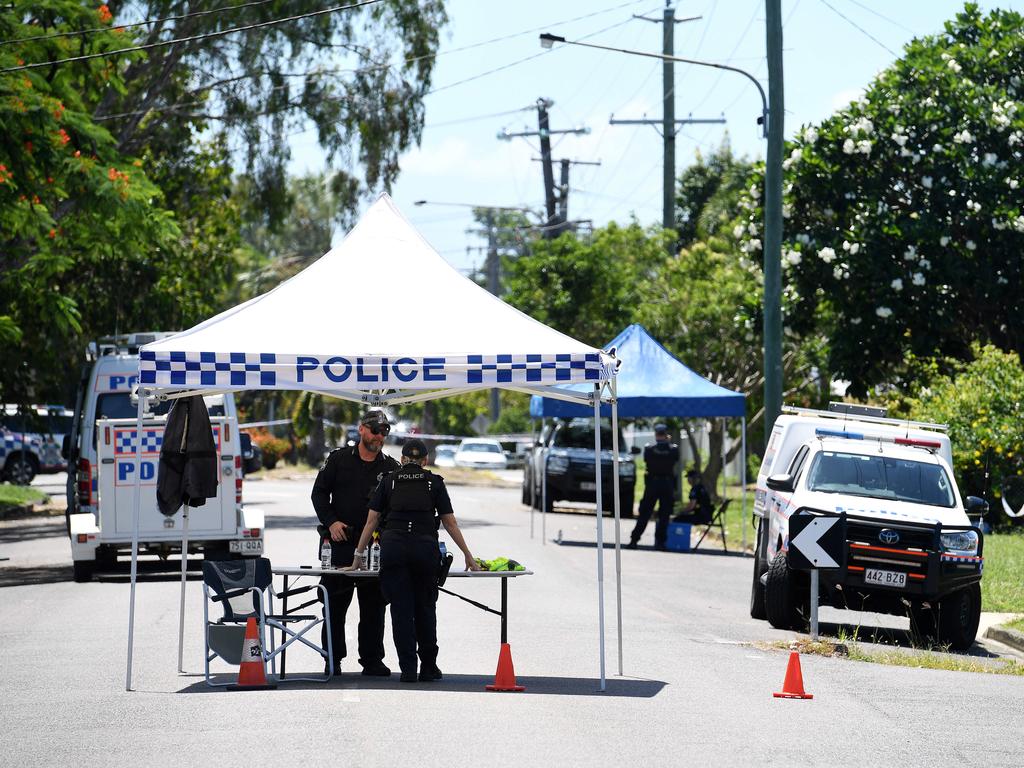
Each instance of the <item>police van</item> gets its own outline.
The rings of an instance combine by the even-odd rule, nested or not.
[[[137,401],[133,392],[138,377],[138,348],[170,333],[145,333],[108,338],[90,344],[77,398],[74,419],[64,451],[75,473],[69,471],[67,519],[76,581],[89,581],[96,567],[111,567],[119,557],[130,556],[133,528],[134,491],[137,475],[140,486],[139,553],[164,558],[181,552],[183,512],[167,518],[159,512],[156,500],[157,469],[169,402],[155,402],[143,417],[141,462],[137,462]],[[229,393],[205,397],[215,441],[220,478],[217,496],[189,513],[188,551],[213,559],[263,554],[264,513],[242,505],[241,441],[233,396]]]
[[[13,430],[5,424],[0,424],[0,479],[15,485],[29,485],[41,467],[43,451],[42,440],[40,436]]]
[[[914,641],[965,650],[973,644],[980,620],[983,543],[981,530],[972,524],[967,514],[983,516],[987,502],[968,495],[966,510],[952,473],[950,441],[944,426],[886,418],[884,410],[833,402],[828,412],[787,407],[775,422],[757,480],[754,509],[757,534],[750,609],[751,617],[768,620],[775,628],[802,629],[808,619],[809,576],[788,566],[789,518],[797,512],[846,517],[846,534],[843,568],[820,570],[820,602],[837,608],[907,616]]]
[[[20,472],[22,478],[27,477],[21,484],[27,484],[38,473],[55,473],[64,471],[67,465],[63,457],[61,448],[64,436],[69,433],[73,415],[71,410],[61,405],[37,405],[21,406],[14,404],[4,404],[0,413],[0,425],[6,434],[20,440],[24,447],[24,453],[20,455],[14,454],[11,467],[4,467],[4,476],[7,480],[8,470],[13,474]],[[0,462],[4,461],[11,454],[6,440]],[[28,466],[19,470],[14,463],[23,459]]]

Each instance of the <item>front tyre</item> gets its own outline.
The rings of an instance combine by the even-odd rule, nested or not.
[[[766,617],[773,628],[802,630],[805,622],[799,610],[801,605],[795,572],[789,568],[787,553],[779,551],[768,568],[765,589],[765,607]]]
[[[81,583],[88,582],[92,580],[95,565],[94,561],[73,561],[73,578],[75,582]]]
[[[761,578],[767,570],[766,562],[766,554],[767,540],[764,529],[765,521],[761,518],[758,525],[755,548],[755,553],[750,603],[750,617],[761,621],[767,618],[765,599],[765,587],[761,582]]]
[[[978,629],[981,610],[981,595],[980,584],[976,583],[942,599],[939,604],[938,624],[937,631],[939,643],[957,651],[966,651],[973,645]]]

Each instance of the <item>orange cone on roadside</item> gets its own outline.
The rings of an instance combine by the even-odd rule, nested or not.
[[[784,682],[783,691],[773,693],[773,696],[779,698],[802,699],[812,699],[813,695],[809,694],[804,691],[799,655],[798,651],[791,651]]]
[[[228,690],[265,690],[276,689],[276,685],[268,684],[266,676],[263,655],[259,637],[257,621],[254,617],[249,617],[247,621],[245,636],[243,643],[237,685],[228,686]]]
[[[502,643],[499,656],[494,684],[484,686],[486,690],[495,691],[524,691],[526,687],[517,685],[513,665],[510,646],[508,643]]]

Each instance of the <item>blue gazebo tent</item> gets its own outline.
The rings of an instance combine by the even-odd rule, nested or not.
[[[708,418],[721,417],[745,418],[745,395],[715,384],[694,372],[669,352],[641,324],[631,324],[605,347],[620,361],[616,383],[619,416],[627,418],[682,417]],[[533,395],[530,405],[530,415],[535,418],[559,417],[563,418],[592,416],[592,409],[585,405]],[[610,406],[606,404],[602,406],[602,415],[610,416]],[[573,385],[582,392],[585,386]]]

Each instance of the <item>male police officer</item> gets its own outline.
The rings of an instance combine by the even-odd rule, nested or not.
[[[678,445],[669,442],[668,426],[660,423],[655,425],[655,443],[647,445],[644,450],[644,460],[646,465],[645,484],[645,491],[638,508],[638,518],[630,537],[630,541],[626,548],[635,549],[646,528],[657,501],[658,507],[658,518],[655,529],[655,549],[666,550],[669,518],[672,509],[676,478],[676,466],[680,458]]]
[[[384,440],[391,428],[386,416],[381,410],[371,410],[362,417],[359,428],[359,442],[354,446],[337,449],[328,456],[314,483],[311,498],[319,520],[318,533],[331,541],[331,560],[333,567],[347,566],[352,562],[356,538],[366,523],[369,498],[381,479],[400,464],[382,452]],[[358,596],[359,608],[358,643],[359,661],[366,676],[390,676],[390,670],[384,663],[384,623],[385,603],[378,581],[371,579],[354,580],[348,576],[331,575],[323,577],[322,582],[327,590],[330,609],[330,627],[324,627],[324,645],[330,630],[334,656],[334,674],[340,674],[340,662],[347,654],[345,638],[345,617],[355,589]]]
[[[367,521],[359,538],[355,562],[364,562],[367,545],[382,519],[380,585],[391,606],[393,636],[401,670],[400,682],[415,682],[417,678],[417,650],[420,663],[418,679],[424,682],[442,679],[442,673],[437,666],[436,611],[437,589],[440,561],[437,532],[440,524],[444,525],[451,538],[463,553],[467,570],[480,570],[459,529],[443,479],[424,468],[428,451],[422,440],[410,439],[403,447],[401,468],[385,477],[370,499]]]
[[[701,473],[694,467],[687,471],[687,478],[691,484],[691,490],[689,496],[689,504],[678,514],[673,518],[673,522],[687,522],[697,524],[706,524],[711,522],[713,514],[713,505],[709,494],[702,481]]]

